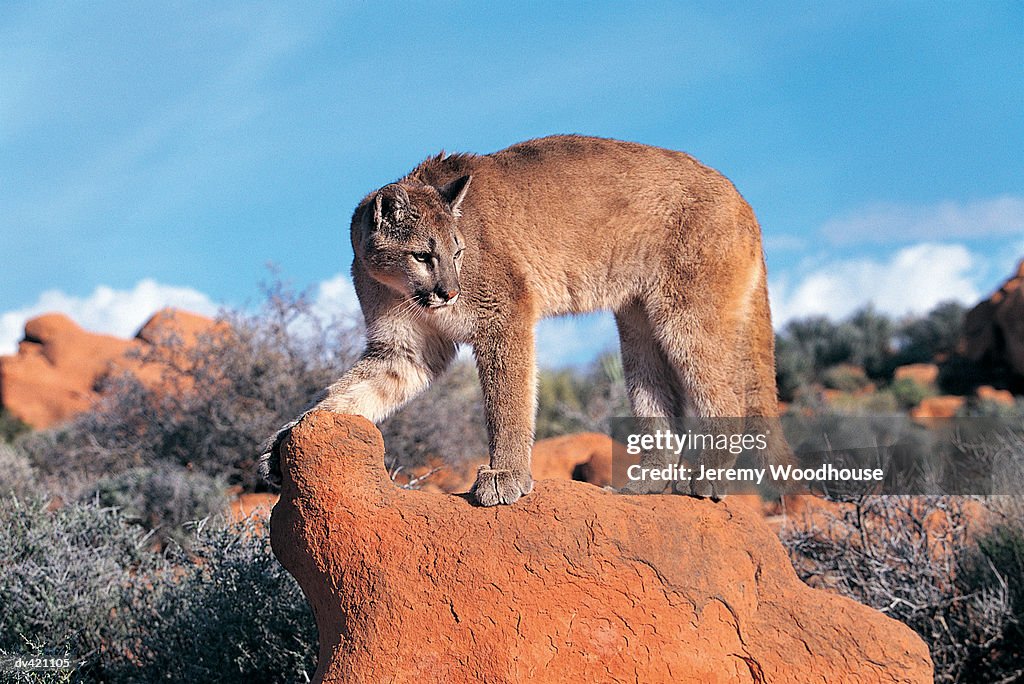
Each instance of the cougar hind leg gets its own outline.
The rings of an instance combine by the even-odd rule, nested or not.
[[[658,430],[669,429],[671,416],[681,415],[684,399],[678,392],[678,384],[673,368],[655,339],[652,327],[643,308],[636,302],[631,302],[616,312],[615,317],[619,335],[622,361],[626,387],[633,413],[636,418],[636,430],[640,433],[653,435]],[[623,490],[628,493],[659,493],[665,490],[669,483],[665,481],[635,480],[628,483]],[[660,451],[645,451],[640,457],[640,465],[644,468],[662,468],[672,462],[667,453]]]

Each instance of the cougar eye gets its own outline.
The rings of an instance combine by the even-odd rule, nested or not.
[[[420,252],[411,254],[416,261],[427,264],[431,262],[432,258],[432,254],[428,252]]]
[[[454,259],[458,259],[462,257],[463,256],[464,248],[460,248],[454,255]]]

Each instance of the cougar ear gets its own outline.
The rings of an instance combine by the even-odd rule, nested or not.
[[[378,229],[386,225],[395,226],[402,222],[407,217],[410,202],[407,192],[400,184],[394,183],[383,187],[378,191],[374,200],[374,226]]]
[[[438,188],[438,192],[448,205],[455,216],[461,216],[461,205],[464,199],[472,178],[472,175],[466,175],[452,181],[445,185]]]

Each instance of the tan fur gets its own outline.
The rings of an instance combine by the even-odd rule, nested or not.
[[[626,142],[576,136],[557,136],[524,142],[490,155],[441,155],[427,160],[402,179],[365,197],[352,218],[353,280],[368,324],[368,349],[356,366],[329,388],[317,407],[379,420],[418,393],[450,363],[457,342],[473,345],[483,390],[490,441],[490,465],[480,470],[473,492],[480,504],[510,503],[533,489],[529,461],[533,435],[536,386],[534,327],[539,318],[609,309],[616,313],[628,390],[637,416],[775,417],[776,407],[773,342],[760,231],[752,210],[728,180],[683,153]],[[426,269],[413,255],[431,240],[432,267]],[[264,460],[270,459],[290,424],[275,437]],[[771,445],[778,461],[788,456],[783,442]]]

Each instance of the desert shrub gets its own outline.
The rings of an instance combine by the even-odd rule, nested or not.
[[[172,543],[163,553],[152,550],[152,538],[118,511],[89,502],[70,503],[50,511],[44,498],[20,499],[11,496],[0,498],[0,655],[70,655],[76,666],[73,672],[26,675],[25,681],[135,682],[142,681],[243,682],[307,681],[314,664],[317,639],[313,617],[299,587],[271,554],[266,524],[250,519],[234,525],[215,524],[195,525],[188,549]]]
[[[969,398],[957,412],[958,417],[1012,418],[1024,415],[1024,399],[1018,397],[1013,404],[1006,404],[989,399]]]
[[[814,316],[792,321],[784,328],[784,336],[794,344],[810,360],[813,370],[816,375],[825,368],[841,363],[848,363],[853,360],[856,336],[852,327],[834,323],[825,316]]]
[[[538,380],[538,405],[536,429],[536,438],[543,438],[583,431],[609,432],[611,418],[631,415],[620,355],[614,353],[601,356],[582,372],[570,370],[540,372]]]
[[[7,496],[0,499],[0,649],[4,654],[70,656],[78,663],[73,679],[77,681],[100,681],[112,679],[132,649],[133,635],[132,595],[141,590],[144,579],[161,566],[161,558],[147,550],[148,536],[115,510],[90,504],[70,504],[49,512],[46,499]]]
[[[873,306],[869,305],[850,316],[844,324],[847,334],[851,338],[852,354],[848,363],[864,369],[868,377],[877,379],[891,375],[892,370],[891,359],[893,352],[895,329],[893,322],[886,316],[875,311]]]
[[[153,531],[157,539],[162,542],[172,539],[181,544],[187,544],[191,536],[185,529],[185,524],[224,512],[227,506],[223,483],[201,472],[191,471],[172,464],[162,464],[154,467],[136,467],[98,481],[83,495],[87,499],[93,499],[101,506],[118,508],[127,519]]]
[[[168,559],[176,574],[164,582],[139,615],[140,653],[138,668],[130,673],[136,681],[255,683],[308,681],[316,665],[317,632],[313,615],[298,585],[273,556],[265,524],[251,519],[228,526],[197,525],[188,549],[171,549]]]
[[[822,377],[823,384],[828,388],[846,392],[855,392],[869,386],[870,382],[861,368],[847,364],[840,364],[826,369]]]
[[[927,642],[936,668],[936,682],[989,681],[1010,681],[1024,671],[1008,640],[1017,628],[1011,594],[1006,576],[1020,570],[993,562],[981,563],[968,529],[977,510],[964,497],[927,497],[859,496],[817,525],[785,526],[780,536],[803,580],[814,586],[826,587],[879,610],[911,627]]]
[[[19,436],[31,431],[30,426],[23,422],[3,408],[0,408],[0,442],[12,442]]]
[[[893,382],[888,389],[900,407],[908,409],[918,405],[923,399],[933,394],[928,387],[911,378],[901,378]]]
[[[150,347],[141,358],[165,368],[160,388],[147,388],[130,376],[108,379],[100,405],[63,428],[34,435],[23,441],[33,460],[50,482],[76,496],[89,481],[134,467],[168,463],[204,472],[251,491],[262,487],[254,467],[261,443],[297,414],[354,359],[361,346],[360,330],[352,318],[342,317],[324,322],[317,314],[307,293],[294,293],[280,283],[264,286],[265,302],[256,314],[224,313],[218,326],[188,346],[171,334]]]
[[[428,389],[380,425],[386,448],[389,468],[408,467],[426,464],[433,457],[456,463],[485,458],[488,452],[488,441],[481,392],[474,364],[466,360],[457,360],[445,375],[438,379]]]
[[[27,456],[18,448],[10,444],[0,442],[0,497],[5,497],[13,493],[22,496],[27,496],[38,491],[39,486],[36,472]]]
[[[961,336],[963,321],[966,310],[961,304],[951,301],[939,304],[926,315],[907,319],[899,327],[897,333],[898,350],[893,361],[893,366],[915,363],[931,363],[938,357],[947,357],[953,353]]]
[[[775,343],[776,379],[778,395],[781,400],[789,402],[797,401],[809,393],[802,391],[813,379],[813,360],[798,343],[788,337],[777,335]]]

